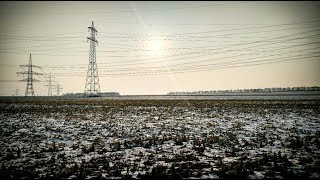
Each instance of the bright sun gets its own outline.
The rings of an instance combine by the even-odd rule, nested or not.
[[[164,41],[162,40],[151,40],[147,42],[146,48],[149,55],[157,55],[162,54],[162,50],[165,45]]]
[[[163,46],[164,42],[163,44],[163,41],[159,40],[152,40],[151,42],[150,40],[149,49],[154,50],[160,50]]]

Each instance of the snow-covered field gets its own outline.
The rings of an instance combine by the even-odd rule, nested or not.
[[[297,177],[320,178],[320,100],[310,101],[278,101],[274,100],[264,101],[245,100],[239,101],[199,100],[189,101],[175,100],[167,101],[155,100],[151,101],[143,100],[138,101],[132,100],[115,101],[105,100],[97,102],[93,100],[59,100],[55,101],[43,100],[33,101],[24,101],[0,102],[0,178],[64,178],[68,179],[85,178],[140,178],[154,176],[209,179],[228,178],[232,177],[253,179],[270,178],[288,178]]]

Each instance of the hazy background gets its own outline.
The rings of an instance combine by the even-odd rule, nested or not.
[[[189,91],[231,89],[303,86],[320,86],[320,80],[319,42],[320,28],[320,2],[275,2],[243,2],[239,1],[231,2],[218,1],[212,2],[203,1],[169,2],[49,2],[8,2],[0,2],[1,35],[0,50],[0,91],[2,95],[13,95],[15,89],[19,89],[20,95],[25,93],[26,82],[13,82],[23,78],[16,75],[16,71],[24,71],[18,65],[27,64],[31,52],[34,65],[39,65],[43,69],[35,71],[42,73],[52,73],[54,80],[59,81],[63,88],[62,93],[73,92],[84,92],[89,51],[89,44],[85,38],[89,35],[88,28],[93,20],[98,33],[96,39],[100,42],[96,52],[101,90],[103,92],[116,91],[123,95],[130,94],[165,94],[172,91]],[[34,85],[36,95],[47,95],[46,77],[34,77],[42,81]],[[251,63],[264,62],[268,59],[272,59],[265,64],[250,66]],[[285,61],[275,63],[275,59]]]

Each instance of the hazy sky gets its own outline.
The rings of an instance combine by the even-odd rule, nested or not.
[[[98,31],[96,38],[99,42],[96,52],[101,91],[105,92],[116,91],[123,95],[130,94],[165,94],[172,91],[187,91],[256,88],[306,86],[320,86],[320,63],[319,59],[320,27],[320,2],[276,2],[206,1],[192,1],[116,2],[26,2],[8,2],[0,2],[1,35],[0,50],[0,92],[4,95],[15,95],[15,89],[19,89],[19,94],[25,94],[26,82],[4,82],[8,80],[18,80],[24,78],[17,76],[16,71],[24,71],[17,65],[28,64],[30,52],[34,65],[42,66],[42,70],[35,70],[40,73],[52,73],[55,81],[59,81],[63,88],[62,93],[73,92],[84,92],[87,68],[89,60],[89,44],[86,39],[89,35],[88,28],[93,20]],[[34,84],[35,95],[47,95],[48,91],[46,86],[48,77],[34,77],[42,81]]]

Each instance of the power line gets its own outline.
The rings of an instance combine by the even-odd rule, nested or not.
[[[110,68],[110,66],[105,67],[107,68],[109,72],[114,70],[115,71],[123,71],[138,70],[142,70],[148,68],[148,69],[157,68],[163,68],[170,67],[187,65],[192,64],[197,64],[205,62],[210,62],[213,60],[220,60],[225,59],[236,58],[242,56],[246,56],[259,54],[271,51],[275,51],[271,49],[267,49],[263,48],[265,49],[261,51],[256,51],[249,53],[230,56],[212,59],[202,60],[200,60],[188,62],[174,64],[159,66],[138,67],[136,68],[122,68],[120,69]],[[300,44],[292,46],[287,46],[279,47],[276,49],[277,51],[286,49],[299,47],[309,45],[318,45],[320,42],[309,42],[311,43]],[[69,67],[60,65],[62,66],[58,67],[60,66],[46,66],[52,69],[68,69],[69,72],[72,69],[86,68],[83,66],[73,66]],[[293,51],[289,51],[281,52],[277,54],[272,54],[271,56],[286,54],[290,53],[299,52],[310,50],[315,50],[319,48],[317,47],[312,47],[314,48],[301,49]],[[99,68],[104,69],[104,65]],[[254,58],[258,58],[260,57],[256,57]],[[209,64],[204,64],[207,65]]]
[[[314,37],[320,35],[318,34],[314,35],[311,35],[303,37],[296,38],[292,38],[290,39],[289,40],[305,39],[305,38],[310,37]],[[259,40],[261,41],[255,41],[255,43],[264,43],[267,41],[263,40]],[[216,49],[209,49],[208,51],[208,49],[202,52],[208,52],[214,50],[218,50]],[[315,30],[302,33],[304,34],[305,33],[316,32],[314,31],[319,31],[319,29]],[[286,36],[277,37],[275,38],[280,38],[280,39],[284,37],[289,37],[294,35],[288,35]],[[245,45],[253,43],[251,42],[247,43],[241,43],[241,45]],[[258,47],[263,45],[263,46],[269,45],[268,44],[262,44],[262,45],[258,45]],[[217,49],[220,49],[229,48],[229,45],[228,47],[223,47]],[[179,68],[181,69],[185,69],[190,67],[183,67],[185,68]],[[284,41],[288,41],[288,40],[288,39],[285,39]],[[274,44],[274,42],[270,43],[269,44]],[[189,58],[195,58],[193,57],[186,57]],[[207,63],[206,65],[202,65],[204,66],[208,66]],[[24,67],[27,67],[27,65],[24,65]],[[233,44],[232,44],[231,47],[235,45]],[[231,51],[235,51],[233,50],[228,50]],[[296,35],[298,34],[293,34]],[[227,52],[229,51],[224,51]],[[30,57],[31,59],[31,54]],[[195,63],[197,62],[192,62]],[[272,39],[274,39],[273,37]],[[318,43],[317,41],[316,43]],[[255,47],[257,47],[256,45]],[[153,61],[152,63],[154,63]],[[137,65],[136,63],[135,65]],[[160,72],[162,72],[161,70]],[[180,65],[181,67],[181,64]]]
[[[191,66],[186,66],[182,67],[179,68],[181,69],[187,69],[185,68],[194,69],[203,67],[207,67],[219,65],[229,65],[235,63],[240,63],[244,61],[242,60],[238,60],[238,59],[236,60],[228,61],[224,62],[207,64]],[[281,55],[290,54],[298,52],[306,51],[311,50],[316,50],[319,48],[315,47],[313,48],[303,49],[294,51],[290,51],[276,54],[266,55],[258,57],[249,58],[245,59],[247,61],[253,59],[253,60],[263,58],[277,56]],[[161,70],[159,71],[177,70],[179,67],[175,69],[167,69],[173,66],[157,66],[155,67],[146,67],[146,68],[142,67],[135,69],[128,69],[130,70],[137,70],[135,71],[143,70],[147,68],[148,68],[150,71],[154,71],[156,70],[150,70],[150,69],[157,68],[155,69],[159,69]],[[222,59],[231,58],[235,56],[231,56],[231,57],[222,58],[206,60],[207,61],[217,60]],[[108,70],[108,72],[112,72],[112,70]],[[183,64],[177,64],[181,66]],[[118,71],[122,71],[120,70],[116,70],[116,72]],[[129,70],[123,70],[123,71],[127,71]],[[196,63],[198,62],[194,62],[192,63]],[[187,64],[189,63],[184,63]],[[139,73],[141,72],[136,72]]]
[[[0,80],[0,82],[20,82],[17,80]]]
[[[122,13],[141,12],[150,12],[161,11],[174,10],[178,10],[194,8],[205,8],[214,6],[227,5],[231,5],[238,4],[240,3],[238,2],[236,3],[227,3],[208,5],[195,6],[183,7],[171,8],[153,9],[146,9],[137,11],[135,10],[129,10],[111,11],[103,11],[97,12],[99,11],[83,12],[45,12],[48,14],[55,14],[57,15],[62,14],[60,15],[69,14],[99,14],[118,13]],[[0,12],[1,13],[20,14],[22,15],[27,14],[38,14],[35,12]],[[243,2],[239,4],[247,3],[249,2]]]
[[[32,50],[34,52],[48,51],[55,52],[68,52],[64,50],[70,49],[74,49],[85,48],[81,46],[77,46],[75,47],[65,47],[61,48],[45,49],[33,49],[31,46],[31,48],[15,48],[13,47],[8,49],[4,49],[2,50],[7,51],[11,52],[9,51],[13,49],[16,50],[25,50],[22,52],[26,52],[27,50],[28,49],[29,51]],[[86,51],[73,51],[76,52],[88,52]]]
[[[167,23],[157,24],[149,23],[145,23],[142,25],[149,26],[198,26],[196,27],[203,26],[258,26],[256,25],[263,26],[269,26],[273,24],[269,24],[263,23],[265,24],[257,23],[193,23],[187,22],[189,23]],[[104,20],[100,21],[103,25],[103,23],[110,24],[117,24],[128,25],[126,24],[135,25],[141,25],[141,23],[139,22],[131,22],[113,21],[102,21]],[[132,36],[132,33],[127,33],[116,32],[110,34],[131,34]],[[307,18],[307,20],[313,19],[317,19],[318,21],[318,16],[313,17]],[[302,20],[306,20],[304,19],[299,19]],[[297,22],[292,22],[295,23]],[[310,22],[312,22],[311,20]]]
[[[294,22],[288,23],[276,24],[260,26],[250,27],[239,28],[227,29],[217,30],[203,31],[193,32],[187,33],[189,32],[183,33],[177,33],[167,34],[149,35],[152,36],[176,36],[180,35],[184,36],[190,34],[196,34],[194,35],[204,34],[220,32],[232,31],[241,30],[259,29],[260,28],[269,28],[283,26],[293,25],[302,24],[306,24],[311,23],[320,22],[320,21],[318,18],[317,20],[307,21]],[[107,33],[110,34],[119,34],[132,35],[140,36],[138,34],[120,33]],[[141,37],[142,36],[144,36],[144,34],[140,35]],[[103,32],[102,34],[104,34]]]
[[[79,45],[79,43],[74,43],[75,42],[71,43],[66,43],[58,44],[60,43],[56,44],[58,43],[52,44],[48,44],[42,45],[44,44],[40,45],[32,46],[28,45],[27,47],[25,46],[21,47],[21,46],[16,47],[16,46],[13,48],[18,49],[33,48],[37,48],[42,47],[40,48],[45,47],[49,47],[53,46],[57,47],[55,46],[66,45]]]
[[[189,62],[189,63],[175,64],[173,65],[177,66],[181,66],[181,65],[185,64],[198,63],[196,62]],[[302,44],[301,45],[297,45],[297,46],[308,45],[306,44]],[[200,62],[209,61],[207,60],[202,60],[204,61],[200,61]],[[301,38],[300,36],[299,40]],[[305,37],[304,37],[302,38],[307,38]],[[310,43],[308,44],[313,44],[311,43]],[[232,49],[231,51],[233,51]],[[190,58],[189,56],[188,58]],[[228,58],[227,56],[226,58]],[[292,39],[291,38],[291,40],[292,40]],[[260,46],[260,45],[259,44],[259,46]],[[293,47],[294,47],[294,46],[293,45]],[[251,48],[252,48],[252,47],[251,46]],[[220,51],[220,53],[221,53],[221,52]],[[247,55],[248,55],[248,54],[247,53]],[[141,64],[141,63],[140,62],[140,64]],[[126,68],[126,70],[127,70],[127,69]]]
[[[187,33],[181,33],[165,34],[159,35],[161,34],[147,35],[143,34],[141,35],[137,35],[125,33],[123,34],[130,35],[129,37],[136,37],[145,36],[149,37],[160,36],[166,36],[164,37],[172,36],[176,36],[180,35],[184,36],[187,34],[196,34],[194,35],[213,33],[220,32],[232,31],[241,30],[260,29],[270,28],[282,26],[296,25],[300,24],[304,24],[320,22],[320,20],[314,20],[310,21],[306,21],[296,22],[277,24],[267,25],[251,27],[240,28],[230,29],[216,30]],[[58,35],[75,34],[73,33],[61,33],[59,34],[51,35],[51,37],[47,35],[35,36],[19,36],[15,35],[15,36],[1,34],[0,36],[3,38],[18,39],[25,39],[27,40],[37,38],[41,38],[37,40],[50,39],[57,40],[57,38],[60,38],[64,40],[70,38],[68,39],[83,38],[80,36],[55,36]],[[106,34],[122,34],[120,33],[113,33],[109,32]],[[305,28],[309,26],[305,26],[303,27],[297,27],[300,28]],[[105,37],[106,36],[101,36],[101,38]],[[113,37],[119,37],[117,36],[110,36]],[[122,37],[124,38],[128,38],[128,36],[126,37]],[[289,29],[284,29],[287,30]],[[77,33],[79,32],[74,32]],[[104,34],[106,33],[101,33]]]
[[[272,38],[265,39],[256,41],[254,41],[246,43],[234,44],[230,46],[226,47],[221,47],[223,48],[227,48],[232,47],[249,44],[262,42],[266,41],[275,40],[283,38],[297,35],[307,33],[318,31],[320,29],[318,29],[314,30],[305,32],[288,35],[284,36],[280,36]],[[129,60],[125,62],[128,62],[145,61],[145,60],[158,59],[171,57],[180,56],[195,54],[202,53],[202,52],[206,52],[214,50],[218,50],[216,49],[208,49],[210,50],[206,50],[189,53],[184,53],[177,55],[166,56],[164,57],[148,58],[137,60]],[[81,55],[65,55],[53,54],[37,53],[37,55],[41,55],[56,56],[83,56]],[[20,54],[24,54],[22,53],[10,51],[2,51],[1,53],[5,53]],[[319,35],[314,35],[311,37],[317,36]],[[114,63],[120,63],[118,62],[111,62]],[[302,38],[298,38],[296,39],[300,39]],[[220,49],[219,47],[218,49]]]
[[[315,55],[311,56],[309,54],[305,54],[303,55],[299,55],[295,56],[298,58],[293,58],[290,60],[280,60],[286,57],[266,59],[268,60],[259,61],[243,62],[244,61],[240,62],[234,63],[230,66],[230,64],[229,63],[223,64],[219,66],[208,66],[197,68],[185,68],[177,70],[162,70],[147,72],[140,72],[128,73],[108,74],[101,74],[104,76],[122,76],[129,75],[127,76],[137,75],[144,74],[142,75],[155,74],[159,74],[161,73],[170,74],[190,72],[195,72],[206,71],[214,69],[222,69],[225,67],[242,67],[249,65],[256,65],[273,63],[278,62],[285,62],[285,61],[289,62],[295,60],[301,61],[301,57],[307,58],[314,57],[320,57],[320,55]],[[275,60],[276,59],[276,61],[273,61],[271,60]],[[320,53],[320,52],[318,52],[316,53]],[[310,56],[306,56],[307,55],[308,55]]]
[[[212,59],[208,60],[202,60],[189,62],[181,63],[170,65],[171,66],[182,66],[188,64],[196,64],[205,62],[212,61]],[[318,47],[313,47],[315,48],[301,49],[294,51],[289,51],[276,54],[272,54],[271,56],[272,56],[278,55],[291,53],[295,52],[299,52],[312,49],[318,49]],[[299,45],[286,47],[280,48],[277,50],[282,49],[286,49],[290,48],[303,46],[308,45],[314,45],[312,44],[319,45],[320,43],[320,42],[314,42],[302,44]],[[241,56],[245,56],[259,54],[264,52],[268,52],[271,50],[267,49],[269,50],[264,50],[259,52],[255,52],[246,54],[240,54]],[[216,60],[226,59],[230,58],[239,57],[239,55],[233,55],[235,56],[230,56],[219,58],[213,59]],[[160,66],[159,68],[166,67],[164,66]],[[253,57],[256,58],[260,58],[258,57]],[[206,65],[208,65],[207,63]]]
[[[243,63],[243,60],[233,60],[231,61],[224,62],[218,63],[214,63],[201,65],[193,66],[189,66],[181,67],[180,69],[190,68],[194,69],[213,66],[220,65],[228,64],[226,65],[241,63],[239,62]],[[289,51],[284,53],[274,54],[266,56],[255,57],[251,58],[245,59],[246,61],[249,60],[253,60],[261,58],[277,56],[282,55],[288,54],[296,52],[299,52],[299,50],[297,51]],[[308,49],[305,50],[311,50],[316,49],[318,48],[310,48]],[[250,61],[253,62],[257,62],[258,60],[254,61]],[[304,54],[307,55],[309,54]]]
[[[178,71],[168,72],[168,71],[161,73],[156,73],[152,72],[146,73],[147,72],[139,73],[127,73],[109,74],[103,74],[100,76],[104,77],[109,76],[107,77],[113,76],[111,77],[119,76],[117,77],[130,76],[138,76],[155,75],[174,74],[181,73],[194,72],[198,72],[214,70],[223,69],[234,68],[259,65],[267,64],[271,64],[284,62],[288,63],[291,62],[300,61],[304,61],[309,58],[311,58],[320,57],[320,55],[316,55],[310,56],[299,55],[297,58],[291,58],[291,60],[284,60],[285,57],[282,57],[282,59],[278,58],[274,58],[266,60],[250,64],[251,63],[247,62],[242,64],[234,65],[230,66],[230,65],[215,67],[204,68],[195,70],[196,69],[190,69],[182,71]],[[79,77],[79,75],[77,74],[67,74],[59,73],[61,74],[56,74],[56,76],[75,76]],[[301,56],[303,57],[304,56],[304,59],[301,59]],[[318,52],[316,53],[320,53],[320,52]],[[318,59],[317,59],[315,60],[320,60]]]
[[[25,53],[27,52],[26,49],[29,49],[29,51],[38,52],[51,52],[56,53],[65,52],[69,52],[69,54],[69,55],[66,56],[71,56],[74,54],[70,54],[70,52],[70,51],[67,50],[73,49],[77,49],[73,51],[72,50],[71,53],[87,53],[87,51],[86,51],[76,50],[80,48],[85,48],[81,46],[78,46],[74,47],[66,47],[62,48],[46,49],[36,49],[30,50],[33,48],[17,48],[3,49],[2,53],[13,53],[14,55],[14,52],[9,50],[15,49],[14,50],[26,50],[18,53]],[[139,49],[121,48],[120,46],[121,51],[117,49],[118,50],[102,50],[99,52],[106,53],[126,53],[143,52],[152,52],[155,50],[149,49]],[[183,50],[188,50],[193,48],[165,48],[161,49],[157,49],[160,50],[164,53],[164,52],[167,54],[172,54],[176,53],[175,55],[181,54],[182,49]],[[252,42],[250,41],[239,41],[242,42]],[[53,54],[43,54],[46,55],[55,55]],[[124,57],[128,57],[130,56],[128,55],[126,56],[121,56]],[[60,54],[56,54],[57,57]],[[275,41],[270,41],[272,42],[277,42]],[[131,55],[130,55],[131,58],[133,56]],[[270,42],[269,41],[265,41],[268,42]],[[62,54],[61,54],[62,56],[64,55]],[[77,55],[81,56],[78,54],[77,54]],[[111,56],[106,56],[109,57]]]
[[[256,40],[258,41],[254,41],[246,43],[233,44],[229,46],[219,47],[221,48],[210,49],[198,51],[197,52],[185,53],[178,56],[180,56],[196,54],[204,52],[214,51],[223,49],[228,48],[236,47],[244,45],[248,45],[256,43],[262,43],[265,41],[263,40]],[[158,58],[148,58],[136,60],[121,61],[123,62],[134,63],[132,64],[125,64],[128,66],[140,64],[147,64],[157,62],[164,62],[168,61],[167,59],[165,60],[149,62],[141,62],[139,61],[146,61],[154,59],[160,59],[164,57],[160,57]],[[284,38],[308,33],[313,32],[319,31],[320,29],[316,29],[318,30],[314,30],[306,32],[299,33],[288,35],[275,37],[267,39],[268,40],[276,39],[280,39]],[[196,55],[198,56],[187,57],[183,57],[172,59],[169,61],[175,60],[179,60],[191,58],[196,58],[205,56],[207,55]],[[309,37],[317,36],[320,34],[315,34],[317,35],[312,35],[296,38],[292,38],[288,40],[285,39],[281,41],[289,41],[301,39]],[[115,64],[109,66],[120,66],[124,64],[122,62],[122,64],[118,62],[110,62]],[[254,46],[252,47],[258,47],[272,44],[274,43],[268,43],[266,44],[262,44]],[[226,50],[228,51],[221,52],[219,53],[224,53],[233,50]],[[166,56],[165,58],[171,57],[175,57],[173,56]],[[140,63],[136,63],[138,62],[140,62]],[[100,64],[105,64],[103,63],[102,63]]]
[[[319,31],[320,29],[316,29],[318,30],[314,30],[306,32],[299,33],[282,36],[275,37],[261,40],[253,41],[246,43],[232,44],[232,45],[219,48],[206,50],[199,51],[190,53],[186,53],[179,55],[179,56],[195,54],[205,52],[227,48],[240,46],[245,45],[247,45],[255,43],[259,43],[263,42],[267,40],[275,40],[284,38],[297,35],[304,34],[308,33],[313,32]],[[143,61],[155,59],[159,59],[164,58],[173,57],[175,56],[168,56],[164,57],[148,58],[136,60],[121,61],[124,62],[133,62],[136,64],[137,61]],[[312,36],[307,36],[303,37],[303,38],[312,37],[316,35],[310,35]],[[205,55],[201,55],[199,56],[194,56],[190,58],[198,57],[201,57]],[[303,39],[301,38],[294,38],[290,40],[292,40]],[[149,63],[151,62],[146,62],[144,63],[138,63],[141,64]],[[183,58],[178,58],[175,60],[180,59],[185,59]],[[255,46],[253,47],[258,47],[262,45],[257,45],[259,46]],[[113,63],[120,63],[118,62],[110,62]],[[288,40],[284,40],[282,41],[286,41]],[[112,66],[116,66],[118,65],[114,65]],[[268,43],[271,44],[273,43]],[[156,61],[159,62],[161,61]],[[172,61],[171,59],[170,61]],[[130,65],[129,63],[128,65]],[[318,37],[318,34],[317,35]]]
[[[107,53],[113,52],[113,53],[117,52],[121,53],[126,52],[134,52],[138,51],[149,52],[155,51],[151,49],[147,49],[139,48],[141,49],[129,48],[119,47],[109,46],[112,48],[121,49],[125,49],[121,51],[117,50],[99,51],[102,52],[109,52]],[[31,51],[36,52],[43,52],[48,51],[56,53],[61,52],[70,52],[65,50],[74,49],[85,48],[82,46],[76,46],[74,47],[68,47],[48,49],[35,49]],[[188,48],[161,48],[157,50],[165,51],[167,52],[172,51],[172,53],[177,53],[175,52],[183,50],[194,49],[190,47]],[[3,49],[2,48],[3,52],[8,52],[8,53],[12,52],[12,53],[14,52],[10,51],[11,49],[18,50],[24,50],[29,49],[29,52],[33,47],[37,48],[38,47],[43,47],[45,46],[31,46],[30,48],[26,47],[21,47],[15,48],[17,47],[7,49]],[[71,51],[74,53],[87,53],[87,51],[82,51],[76,50],[78,51]],[[240,42],[252,42],[250,41],[237,41]],[[278,42],[276,41],[265,41],[268,42]],[[75,44],[73,43],[66,43],[69,44]],[[233,42],[231,41],[227,41],[228,42]],[[227,42],[225,41],[221,41],[223,42]],[[129,56],[132,57],[132,55]],[[22,51],[25,52],[27,51]],[[121,56],[124,57],[126,56]],[[51,46],[53,46],[52,44]]]
[[[318,22],[316,21],[310,21],[308,22],[301,22],[295,23],[296,24],[303,23]],[[9,51],[5,51],[1,53],[9,53],[13,54],[15,52]],[[280,24],[274,26],[283,25],[294,24],[294,23],[288,23],[286,24]],[[100,51],[103,52],[116,52],[114,51]],[[46,50],[34,50],[37,51],[48,51]],[[55,54],[52,56],[59,56],[59,54]],[[40,55],[48,55],[46,54],[37,54]],[[300,29],[298,28],[290,28],[293,29]],[[44,36],[36,36],[39,37],[46,37]],[[87,52],[85,51],[77,51],[80,52]],[[67,49],[65,48],[59,48],[62,49]],[[279,29],[275,30],[278,31],[279,31]],[[240,33],[235,33],[238,34],[242,34]],[[307,27],[303,27],[301,28],[305,28]],[[209,37],[207,36],[205,37],[207,38]],[[66,37],[62,37],[60,38],[64,38]],[[66,55],[62,55],[60,56],[64,56]],[[9,37],[12,38],[12,36]],[[289,29],[284,29],[287,30]],[[204,37],[200,37],[203,38],[204,38]],[[175,39],[170,39],[173,40]],[[248,33],[247,31],[246,33]],[[229,35],[231,35],[230,33]],[[212,35],[211,37],[213,37]],[[71,47],[70,49],[72,49]]]
[[[274,43],[269,43],[267,44],[263,44],[257,45],[250,47],[245,48],[235,49],[219,52],[215,52],[215,54],[218,54],[230,52],[237,50],[245,49],[250,48],[254,48],[262,46],[270,45]],[[289,39],[281,40],[284,41],[290,41],[305,38],[314,36],[315,35],[311,35],[307,36],[295,38],[292,38],[288,40]],[[201,55],[197,56],[188,57],[172,59],[169,61],[178,60],[187,59],[192,58],[205,56],[207,55]],[[163,60],[165,61],[159,61],[147,62],[141,63],[127,64],[130,65],[147,64],[152,63],[164,62],[168,60]],[[159,59],[157,58],[150,58],[146,59],[142,59],[141,61],[153,59]],[[298,35],[299,34],[294,34],[292,35],[288,35],[284,37],[286,37]],[[110,63],[102,63],[105,64],[109,64],[109,67],[115,67],[113,66],[115,65],[111,66]],[[227,48],[229,47],[222,47],[224,48],[218,48],[220,49]],[[276,37],[279,38],[283,38],[284,36],[280,37]],[[218,50],[216,49],[214,49],[212,50]],[[81,65],[83,64],[79,64],[77,65]],[[306,45],[304,44],[303,44],[301,45]],[[135,61],[140,61],[138,60],[137,60]],[[304,34],[303,32],[302,34]],[[299,44],[298,46],[300,46]]]
[[[181,66],[187,64],[198,63],[202,62],[215,60],[232,58],[238,56],[231,56],[227,57],[213,59],[205,60],[193,62],[176,64],[164,66],[145,67],[133,68],[127,68],[115,70],[116,71],[123,71],[138,70],[143,70],[147,68],[150,69],[156,68],[158,69],[162,69],[177,66]],[[247,59],[247,60],[252,59],[256,59],[268,57],[277,56],[286,54],[290,54],[294,53],[307,51],[310,50],[317,50],[317,47],[312,47],[314,48],[301,49],[293,51],[289,51],[276,54],[271,54],[271,55],[255,57]],[[183,68],[194,68],[206,66],[217,65],[225,63],[228,64],[236,62],[241,62],[241,60],[232,60],[234,61],[229,61],[225,62],[210,64],[205,64],[196,66],[182,67]],[[310,44],[302,44],[305,45],[309,45],[313,43],[308,43]],[[265,50],[267,51],[260,51],[262,52],[266,52],[270,50]],[[108,70],[108,72],[112,72],[112,70]],[[245,55],[252,55],[250,54],[242,54]],[[72,68],[79,68],[77,67],[69,67]],[[298,47],[297,45],[296,47]],[[286,48],[288,48],[287,46]],[[291,46],[290,48],[292,48]],[[63,67],[62,69],[64,69]]]

